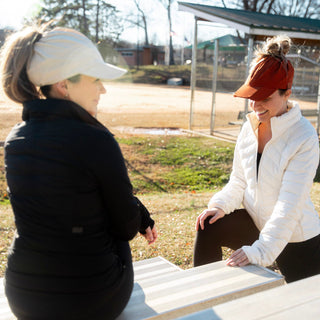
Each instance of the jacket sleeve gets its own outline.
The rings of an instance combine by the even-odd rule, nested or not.
[[[106,209],[108,229],[109,232],[119,239],[127,241],[131,240],[139,231],[144,233],[148,226],[153,227],[154,223],[148,211],[138,198],[133,195],[131,183],[129,179],[125,162],[118,144],[111,134],[108,133],[103,135],[98,135],[90,149],[91,149],[90,158],[92,158],[90,168],[97,179],[102,197],[103,205]]]
[[[154,225],[154,221],[150,218],[150,215],[147,209],[143,204],[137,197],[136,200],[140,209],[141,219],[141,225],[139,231],[142,234],[146,234],[146,230],[149,226],[152,229]]]
[[[251,263],[266,266],[272,264],[289,242],[298,222],[302,219],[303,211],[303,205],[309,194],[317,168],[319,160],[319,144],[318,139],[315,135],[302,142],[297,151],[290,161],[283,175],[282,183],[277,201],[270,218],[266,223],[260,233],[259,239],[250,246],[246,246],[242,247]]]
[[[239,146],[243,133],[243,129],[240,134],[235,147],[233,163],[232,171],[228,182],[223,189],[214,195],[210,200],[208,206],[209,209],[216,207],[221,208],[227,215],[240,207],[243,200],[245,190],[247,185],[244,174],[244,171],[242,167],[241,162],[239,150]]]

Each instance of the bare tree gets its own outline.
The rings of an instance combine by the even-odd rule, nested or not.
[[[128,15],[125,20],[130,23],[130,27],[135,26],[144,30],[145,44],[145,45],[149,45],[148,27],[147,18],[147,14],[140,4],[139,0],[132,0],[134,3],[138,12],[137,19],[132,18],[137,15],[131,12]]]
[[[303,1],[295,0],[290,0],[284,1],[276,0],[276,2],[274,8],[274,12],[277,14],[284,14],[290,16],[294,16],[306,18],[319,18],[320,16],[320,10],[319,1],[317,0],[307,0]]]
[[[259,12],[270,13],[276,0],[239,0],[236,2],[236,6],[242,9],[249,11],[255,12]]]
[[[120,36],[124,29],[123,20],[119,17],[119,12],[116,7],[110,4],[104,0],[96,0],[96,6],[94,7],[95,13],[95,34],[96,42],[101,41],[107,42],[113,45],[118,41]]]
[[[96,9],[95,26],[95,42],[97,43],[99,40],[100,21],[100,9],[101,3],[100,5],[100,0],[97,0]]]
[[[86,0],[82,0],[81,3],[82,13],[82,17],[80,19],[80,29],[84,34],[88,35],[90,34],[89,31],[88,21],[87,14],[87,5]]]
[[[35,20],[39,20],[47,21],[53,19],[58,20],[57,25],[73,28],[80,31],[96,42],[102,41],[110,43],[113,43],[118,40],[120,35],[123,31],[123,24],[121,19],[115,6],[110,5],[107,1],[103,0],[43,0],[41,9],[34,18]]]
[[[138,18],[138,22],[139,24],[138,26],[143,28],[145,35],[145,44],[148,45],[149,45],[148,33],[147,20],[145,13],[141,7],[138,0],[133,0],[139,13],[139,17],[141,17],[141,23]]]
[[[299,0],[238,0],[235,2],[231,1],[227,4],[235,4],[236,6],[245,10],[256,12],[277,14],[281,15],[294,16],[306,18],[320,18],[320,11],[319,0],[307,0],[303,1]],[[220,0],[223,2],[224,4],[224,0]]]
[[[172,40],[173,35],[172,24],[171,7],[174,1],[175,0],[159,0],[162,5],[164,6],[167,11],[168,20],[169,26],[169,65],[173,65],[175,64],[174,59],[173,43]]]

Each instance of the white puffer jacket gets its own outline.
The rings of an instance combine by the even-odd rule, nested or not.
[[[243,205],[250,215],[260,232],[259,239],[250,246],[242,247],[251,263],[266,266],[271,265],[284,248],[288,242],[301,242],[320,234],[320,219],[310,199],[310,191],[319,161],[319,142],[316,132],[308,120],[302,117],[299,107],[297,103],[290,103],[291,108],[288,112],[278,117],[271,118],[272,138],[266,145],[261,158],[257,178],[257,155],[258,145],[256,133],[259,123],[254,113],[247,114],[248,121],[244,125],[238,138],[235,150],[233,168],[229,182],[222,190],[213,196],[209,203],[208,208],[219,207],[228,214]]]

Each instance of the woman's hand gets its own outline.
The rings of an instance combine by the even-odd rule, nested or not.
[[[157,233],[156,227],[155,226],[151,229],[149,226],[145,231],[146,233],[141,235],[147,240],[149,245],[155,242],[158,236]]]
[[[202,212],[197,218],[196,223],[196,230],[198,231],[200,225],[201,230],[204,230],[204,222],[209,216],[213,216],[212,217],[209,221],[209,224],[211,224],[215,222],[219,219],[224,217],[225,216],[225,212],[222,209],[218,208],[214,208],[210,209],[207,209]]]
[[[231,256],[226,260],[226,264],[229,266],[244,266],[250,263],[250,262],[244,251],[241,249],[239,249],[237,250],[231,254]]]

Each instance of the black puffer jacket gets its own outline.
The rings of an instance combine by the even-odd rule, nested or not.
[[[121,262],[115,251],[115,241],[120,240],[130,241],[138,231],[143,232],[149,226],[153,227],[154,223],[147,210],[138,199],[133,196],[132,189],[120,149],[112,134],[100,123],[82,108],[70,101],[52,99],[32,101],[24,104],[23,115],[24,122],[14,127],[5,144],[5,166],[10,198],[14,212],[17,232],[8,260],[7,275],[7,282],[14,286],[30,290],[73,293],[88,292],[113,287],[120,278],[122,267]]]

